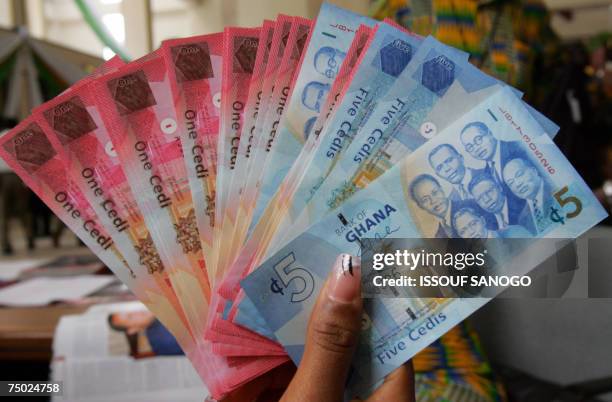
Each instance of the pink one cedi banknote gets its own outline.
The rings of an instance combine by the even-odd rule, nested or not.
[[[227,130],[223,131],[223,121],[219,129],[221,133],[218,139],[218,165],[217,186],[223,181],[223,172],[231,172],[235,159],[233,154],[240,138],[240,128],[242,124],[242,115],[251,73],[254,69],[254,61],[250,52],[254,51],[253,46],[258,45],[259,29],[238,29],[228,29],[224,32],[225,56],[226,63],[221,62],[226,68],[222,69],[225,79],[228,84],[222,97],[225,101],[221,107],[229,112],[223,115],[228,117],[224,124]],[[217,326],[219,330],[211,333],[208,339],[212,341],[229,345],[242,345],[246,334],[234,331],[230,332],[224,330],[224,326]],[[191,132],[187,140],[182,136],[184,155],[190,155],[192,148],[187,145],[192,137]],[[173,90],[174,94],[180,92],[180,86],[193,85],[205,86],[204,83],[183,83],[177,78],[176,90]],[[163,48],[166,52],[166,60],[171,60],[172,53],[168,51],[176,41],[164,43]],[[220,313],[222,309],[223,301],[218,299],[216,304],[211,310]],[[277,344],[269,351],[274,355],[285,354]],[[213,263],[207,263],[211,280],[213,278],[214,268],[214,256]],[[202,175],[194,166],[190,177]],[[256,345],[260,351],[268,349],[266,345]],[[206,248],[206,235],[202,236],[203,248]],[[212,99],[213,105],[216,101],[217,97],[213,94]],[[209,115],[205,112],[199,114],[204,118]],[[221,190],[216,189],[216,194],[218,199]],[[180,108],[180,100],[176,100],[177,108]],[[179,76],[178,69],[175,69],[175,77]],[[220,226],[221,224],[218,219],[214,226]],[[216,75],[214,63],[212,75]],[[184,43],[193,43],[193,41],[185,40]],[[188,168],[191,162],[187,160]],[[213,139],[212,135],[206,137]],[[198,96],[203,95],[199,91]],[[209,107],[208,103],[203,107]],[[210,45],[207,50],[211,51]],[[228,158],[223,159],[222,155]],[[179,47],[181,43],[179,39]]]
[[[302,52],[312,26],[312,20],[299,17],[293,17],[291,27],[282,57],[276,75],[274,88],[270,100],[271,107],[267,110],[261,129],[262,134],[256,148],[253,163],[264,161],[263,169],[266,169],[265,161],[271,148],[291,90],[291,84],[300,61]],[[253,209],[260,185],[259,181],[245,183],[244,197],[240,199],[241,205],[240,210],[247,215],[234,218],[236,222],[234,233],[224,266],[229,267],[238,251],[244,242],[250,222],[250,213]],[[268,169],[275,169],[269,165]],[[257,166],[251,168],[257,170]]]
[[[111,143],[110,138],[99,112],[92,89],[91,83],[84,82],[38,108],[36,112],[41,128],[55,151],[65,163],[67,171],[95,212],[129,265],[139,276],[139,284],[148,292],[154,292],[150,297],[164,297],[172,306],[175,312],[188,327],[188,322],[168,277],[164,262],[159,254]]]
[[[97,107],[111,139],[114,151],[123,168],[129,185],[137,196],[136,201],[168,273],[171,283],[198,338],[202,338],[210,297],[210,288],[190,190],[178,132],[178,121],[172,98],[166,66],[162,57],[158,54],[130,64],[97,80],[94,91]]]
[[[256,180],[257,174],[252,171],[257,168],[256,162],[258,145],[261,140],[261,129],[267,113],[275,87],[275,79],[289,35],[292,23],[292,17],[284,15],[279,15],[276,21],[270,49],[263,80],[261,99],[253,133],[254,137],[254,143],[250,149],[251,155],[248,160],[246,169],[247,173],[244,179],[240,179],[243,185],[238,190],[239,197],[234,197],[227,209],[232,211],[224,211],[224,217],[228,217],[236,216],[236,218],[223,228],[223,232],[219,240],[220,245],[222,240],[226,242],[228,248],[230,248],[234,232],[234,223],[240,219],[241,213],[238,209],[242,207],[243,198],[248,197],[247,193],[250,184]],[[227,250],[220,250],[217,265],[218,277],[223,278],[228,258]]]
[[[301,35],[298,42],[298,30],[294,28],[294,42],[283,67],[285,72],[282,79],[278,74],[285,55],[285,48],[292,28],[293,17],[281,16],[278,19],[269,61],[266,70],[262,96],[270,106],[275,91],[285,88],[276,86],[277,77],[287,83],[285,91],[288,97],[294,77],[290,73],[299,70],[299,64],[303,50],[308,42],[311,29],[310,21],[301,19],[295,23],[296,27],[301,26],[300,31],[307,34],[304,38]],[[266,147],[270,139],[270,130],[266,133],[262,130],[269,113],[271,118],[278,114],[279,110],[268,110],[272,107],[261,108],[257,119],[255,130],[257,140],[253,148],[252,154],[248,162],[248,175],[241,190],[240,207],[237,218],[240,225],[236,232],[235,240],[241,250],[243,246],[242,242],[245,240],[246,232],[251,221],[253,211],[259,190],[257,184],[263,173],[262,171],[268,154]],[[225,298],[233,301],[239,289],[238,283],[241,278],[244,264],[239,264],[232,260],[227,270],[218,292]],[[272,142],[276,134],[272,133]],[[284,110],[284,103],[280,115]],[[287,40],[282,40],[286,36]]]
[[[0,138],[0,156],[7,164],[24,182],[101,260],[124,283],[134,292],[173,334],[187,355],[191,357],[198,353],[194,340],[169,301],[164,296],[147,277],[148,273],[142,272],[137,266],[133,267],[129,266],[114,240],[105,229],[92,207],[71,177],[66,164],[49,141],[43,130],[40,119],[35,116],[31,116],[5,135]]]
[[[265,20],[261,29],[260,38],[255,60],[253,73],[251,79],[244,113],[241,138],[236,159],[236,164],[235,169],[230,186],[230,196],[235,193],[235,188],[240,189],[246,177],[247,171],[247,163],[253,149],[255,130],[255,124],[262,105],[262,99],[264,78],[272,44],[276,22]]]
[[[214,241],[215,256],[212,263],[212,279],[214,284],[221,273],[218,267],[218,252],[225,246],[221,241],[224,232],[232,229],[224,221],[228,198],[228,191],[234,169],[242,131],[245,107],[247,100],[250,82],[254,69],[254,65],[261,32],[261,28],[244,28],[228,27],[224,31],[221,108],[221,117],[217,150],[217,178]]]
[[[178,119],[177,135],[179,136],[186,165],[193,204],[204,257],[207,264],[207,270],[211,267],[213,259],[213,235],[215,219],[215,200],[217,145],[219,129],[223,51],[223,33],[168,40],[163,42],[161,51],[166,64],[171,89]]]
[[[276,21],[262,86],[262,93],[254,131],[255,138],[257,138],[260,126],[263,122],[269,102],[273,92],[275,76],[283,54],[291,28],[292,17],[279,15]],[[225,336],[241,337],[252,336],[260,339],[261,347],[277,350],[280,346],[259,335],[226,321],[223,314],[227,307],[228,299],[223,293],[222,288],[214,287],[218,290],[213,295],[212,310],[215,314],[210,317],[209,327],[206,335],[208,339],[223,343]],[[224,278],[224,271],[221,264],[227,260],[224,248],[229,246],[233,232],[233,222],[225,221],[224,218],[233,214],[224,213],[225,209],[218,206],[217,211],[223,218],[223,230],[215,233],[215,247],[219,252],[217,259],[216,276],[220,279]],[[232,204],[226,208],[239,208],[238,199],[232,199]],[[217,179],[217,186],[222,185],[221,168],[219,166],[219,175]],[[231,70],[228,66],[224,71],[224,83]],[[225,86],[221,101],[230,103],[226,96]],[[219,155],[223,152],[221,144],[222,138],[219,138]],[[227,187],[231,186],[231,177],[227,176]],[[242,119],[240,126],[235,126],[236,130],[243,126]],[[247,169],[250,173],[251,159]],[[233,31],[226,30],[226,36]],[[222,190],[218,189],[217,196]],[[223,163],[220,156],[219,163]],[[222,115],[226,115],[223,111],[222,105]],[[241,117],[244,118],[243,109]],[[253,56],[257,57],[257,51]],[[242,109],[244,103],[240,103]]]
[[[311,27],[311,20],[295,17],[289,17],[280,15],[277,21],[269,51],[270,55],[261,87],[259,99],[268,99],[263,106],[273,105],[265,109],[257,109],[256,123],[250,131],[251,135],[261,134],[257,140],[258,145],[272,141],[274,134],[274,126],[280,119],[285,102],[289,92],[294,72],[298,64]],[[245,336],[256,337],[266,346],[266,354],[285,354],[280,345],[271,342],[266,338],[254,333],[247,335],[247,331],[243,328],[236,326],[221,316],[227,302],[220,302],[216,293],[213,297],[216,303],[214,303],[216,314],[207,335],[211,340],[222,331],[237,336]],[[232,248],[227,248],[224,254],[220,254],[219,267],[227,266],[234,249],[240,248],[241,240],[236,241],[232,239]],[[217,354],[230,355],[237,351],[227,345],[216,347]],[[226,222],[234,220],[237,224],[241,224],[241,218],[231,216],[232,208],[228,205],[226,212]],[[231,187],[230,194],[240,195],[239,187],[233,182]],[[250,160],[246,159],[248,168],[243,171],[250,174],[253,168]],[[244,181],[243,186],[248,186],[254,183]],[[248,226],[243,225],[242,230],[244,235]],[[238,177],[234,175],[233,181]]]
[[[247,164],[253,141],[255,124],[260,108],[263,82],[270,49],[271,49],[275,23],[274,21],[264,21],[261,33],[249,89],[249,93],[244,111],[241,137],[234,172],[231,179],[230,198],[239,196],[234,189],[240,186],[247,174]],[[205,337],[213,342],[213,352],[224,356],[247,355],[286,355],[284,349],[276,343],[270,343],[268,339],[244,329],[237,327],[221,318],[227,301],[214,292],[211,304],[211,311],[215,312],[209,315],[211,320]],[[243,349],[246,338],[251,346],[251,350]]]
[[[265,20],[261,30],[259,45],[257,51],[246,103],[244,110],[241,139],[238,149],[234,171],[229,186],[228,200],[231,206],[226,209],[226,215],[230,220],[235,222],[234,229],[237,229],[239,223],[236,216],[238,212],[241,193],[248,175],[248,171],[249,159],[254,148],[254,144],[258,139],[255,138],[256,130],[256,125],[257,119],[261,110],[265,115],[265,109],[269,103],[262,101],[264,79],[270,53],[272,47],[276,23],[272,21]],[[226,241],[229,236],[233,237],[235,230],[232,232],[226,232],[226,239],[221,239]]]
[[[200,354],[192,361],[214,397],[219,398],[237,387],[286,361],[286,357],[269,357],[257,359],[235,358],[231,361],[212,352],[212,345],[203,338],[210,298],[210,290],[198,232],[180,140],[177,136],[178,121],[169,83],[166,66],[162,57],[152,57],[131,64],[98,80],[95,91],[99,108],[117,154],[131,187],[138,196],[136,200],[153,237],[159,239],[158,251],[172,262],[168,264],[168,275],[186,314],[196,333]]]

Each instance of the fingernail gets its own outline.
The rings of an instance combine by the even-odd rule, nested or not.
[[[328,297],[335,301],[345,303],[350,303],[360,296],[361,261],[359,257],[355,257],[348,254],[339,255],[333,268],[327,289]]]

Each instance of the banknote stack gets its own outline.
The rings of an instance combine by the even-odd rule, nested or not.
[[[306,325],[315,299],[335,258],[341,253],[360,254],[361,239],[391,237],[492,237],[575,238],[605,217],[604,209],[552,141],[559,127],[522,101],[520,92],[478,70],[468,61],[469,55],[429,37],[420,37],[389,21],[376,21],[324,3],[316,20],[282,15],[255,28],[228,27],[221,33],[165,41],[158,50],[129,64],[115,58],[54,99],[34,110],[32,115],[0,139],[0,155],[11,168],[134,293],[173,334],[216,400],[290,359],[299,364],[304,345]],[[410,299],[379,300],[364,316],[363,331],[346,393],[365,397],[383,377],[483,305],[488,299]],[[423,327],[432,316],[438,317],[434,326]]]

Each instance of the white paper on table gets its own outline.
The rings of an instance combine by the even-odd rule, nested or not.
[[[52,402],[102,402],[111,401],[134,402],[203,402],[208,392],[194,368],[185,356],[160,356],[135,359],[127,355],[115,355],[109,347],[109,336],[111,329],[108,322],[108,317],[110,313],[141,311],[147,308],[139,302],[127,302],[92,306],[83,314],[62,317],[55,331],[53,347],[53,358],[51,366],[51,381],[63,381],[63,396],[53,396]]]
[[[63,316],[56,327],[53,343],[53,354],[55,359],[59,358],[63,360],[106,358],[112,355],[109,346],[109,329],[108,316],[113,313],[122,312],[147,311],[146,306],[140,302],[135,302],[125,302],[94,305],[81,314]]]
[[[84,275],[75,277],[39,278],[35,278],[14,284],[5,288],[0,289],[0,305],[15,306],[41,306],[57,301],[68,301],[80,299],[105,287],[117,279],[113,276],[105,276]]]
[[[34,258],[30,259],[23,259],[4,261],[0,262],[0,281],[10,281],[18,279],[22,272],[26,271],[30,269],[35,268],[39,266],[52,260],[51,258]]]
[[[209,393],[193,367],[185,356],[159,356],[154,358],[132,359],[128,357],[113,357],[90,359],[67,359],[63,361],[53,361],[51,368],[51,381],[63,381],[64,388],[62,396],[56,396],[52,397],[52,402],[96,402],[109,401],[142,402],[203,402]]]

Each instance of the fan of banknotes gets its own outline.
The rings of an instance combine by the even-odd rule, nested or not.
[[[165,41],[157,51],[127,65],[116,57],[54,99],[37,108],[32,115],[0,139],[0,155],[15,172],[137,296],[173,334],[216,400],[290,359],[298,363],[303,352],[306,321],[331,266],[339,253],[359,254],[364,239],[457,237],[498,238],[575,238],[605,217],[604,209],[552,141],[559,127],[522,101],[520,92],[485,74],[468,62],[469,55],[430,38],[420,37],[389,21],[379,22],[324,3],[316,20],[281,15],[257,28],[228,27],[220,33]],[[367,395],[383,377],[486,303],[486,299],[409,299],[380,300],[364,317],[363,332],[346,391],[351,395]]]

